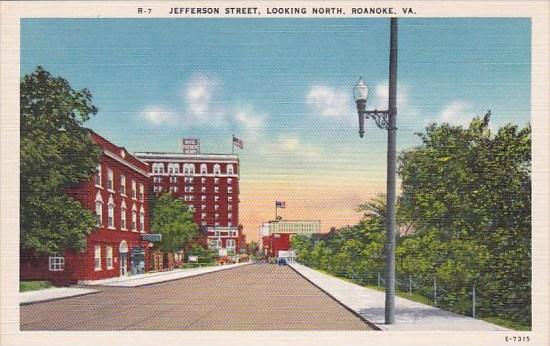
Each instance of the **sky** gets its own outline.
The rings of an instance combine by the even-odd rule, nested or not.
[[[274,218],[275,200],[286,200],[286,208],[278,212],[285,219],[319,219],[323,231],[357,222],[362,215],[354,210],[361,203],[385,191],[386,165],[386,131],[378,129],[372,121],[368,121],[365,138],[359,139],[357,115],[351,90],[361,75],[369,87],[368,109],[386,109],[389,47],[389,19],[287,19],[23,19],[21,27],[21,74],[31,73],[39,64],[53,74],[66,78],[75,89],[88,88],[99,111],[86,125],[111,141],[132,151],[179,152],[181,138],[200,138],[202,153],[230,153],[232,134],[244,140],[244,151],[236,149],[240,159],[240,219],[250,240],[256,240],[260,223]],[[416,133],[432,122],[465,125],[474,117],[492,111],[492,130],[510,122],[523,126],[530,121],[530,20],[519,18],[439,18],[435,19],[399,19],[399,38],[397,102],[398,152],[421,145]]]

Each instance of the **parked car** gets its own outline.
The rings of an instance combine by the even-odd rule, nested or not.
[[[279,258],[277,262],[279,266],[280,265],[287,265],[287,262],[285,258]]]

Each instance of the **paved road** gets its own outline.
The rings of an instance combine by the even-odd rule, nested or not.
[[[20,318],[22,330],[366,330],[371,328],[354,314],[350,312],[288,267],[265,264],[254,264],[233,269],[147,286],[130,288],[112,287],[100,287],[101,292],[85,296],[21,306]]]

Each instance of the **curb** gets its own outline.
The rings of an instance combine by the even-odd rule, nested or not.
[[[73,298],[82,296],[100,293],[99,289],[94,291],[92,292],[85,292],[77,294],[67,296],[51,298],[47,298],[45,299],[27,302],[19,302],[19,306],[29,305],[54,301],[65,299]]]
[[[305,279],[307,281],[319,289],[328,296],[340,305],[358,317],[364,322],[372,328],[377,331],[387,330],[386,329],[370,321],[353,309],[349,307],[339,300],[334,296],[328,292],[301,273],[290,264],[289,267],[299,275]]]

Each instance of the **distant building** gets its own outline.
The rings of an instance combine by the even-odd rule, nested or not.
[[[305,235],[312,235],[320,232],[320,220],[277,220],[264,223],[260,226],[260,234],[262,238],[262,248],[265,254],[270,257],[279,257],[279,254],[290,250],[292,236],[296,234]]]
[[[194,222],[200,226],[202,238],[210,248],[220,250],[220,254],[229,253],[239,253],[243,235],[239,225],[239,159],[237,155],[229,154],[201,153],[198,139],[186,138],[182,140],[182,153],[154,152],[140,152],[135,155],[143,161],[149,163],[149,175],[154,195],[158,195],[164,192],[168,192],[190,205],[194,213]]]
[[[94,132],[91,132],[91,139],[102,148],[102,153],[95,177],[67,190],[67,194],[82,203],[84,207],[95,213],[97,221],[97,229],[87,237],[87,247],[84,252],[66,251],[50,256],[36,256],[30,253],[21,253],[20,275],[21,279],[32,280],[44,279],[59,284],[68,284],[83,281],[102,279],[147,271],[149,267],[149,241],[144,239],[149,231],[149,211],[147,194],[149,190],[148,164],[131,155],[125,148],[117,146]]]

